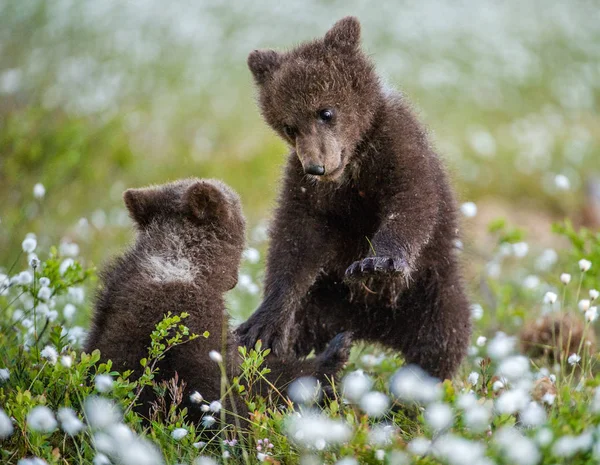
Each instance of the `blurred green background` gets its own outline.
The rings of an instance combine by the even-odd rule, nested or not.
[[[251,76],[246,67],[246,55],[255,48],[284,48],[323,34],[338,19],[351,13],[362,21],[364,48],[372,55],[385,82],[402,90],[417,108],[452,173],[461,202],[475,201],[479,216],[469,221],[466,236],[477,239],[482,221],[505,215],[529,229],[533,247],[551,221],[566,215],[579,222],[586,201],[584,186],[600,168],[600,117],[597,110],[600,85],[600,3],[596,1],[405,1],[372,3],[352,0],[271,2],[265,1],[162,1],[0,0],[0,264],[13,263],[26,232],[35,231],[43,247],[66,240],[76,241],[89,264],[100,264],[131,239],[131,226],[120,198],[124,188],[164,182],[185,176],[218,177],[240,192],[250,224],[250,244],[264,240],[264,222],[270,215],[286,149],[261,120],[255,102]],[[46,190],[43,200],[33,197],[34,184],[42,183]]]

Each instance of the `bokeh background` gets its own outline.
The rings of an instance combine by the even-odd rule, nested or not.
[[[541,250],[556,245],[550,231],[550,223],[567,215],[577,224],[595,221],[588,213],[597,185],[594,177],[600,168],[600,4],[596,1],[491,0],[479,1],[440,0],[369,2],[350,0],[270,2],[266,1],[160,1],[0,0],[0,263],[13,263],[26,233],[35,232],[42,248],[67,240],[78,243],[88,264],[99,265],[131,240],[131,226],[121,200],[124,188],[164,182],[186,176],[222,178],[240,193],[249,222],[249,244],[264,251],[265,223],[270,214],[287,148],[263,123],[254,101],[254,91],[245,56],[255,48],[284,48],[323,34],[338,19],[350,13],[359,17],[363,27],[363,42],[386,82],[402,90],[416,107],[450,169],[461,203],[467,203],[464,236],[472,253],[465,255],[468,269],[485,250],[486,223],[499,216],[528,231],[529,248]],[[257,284],[244,273],[240,284],[249,295],[238,313],[245,317],[259,299]],[[260,270],[262,257],[251,252],[244,266]],[[37,182],[45,186],[44,198],[36,198],[32,190]]]

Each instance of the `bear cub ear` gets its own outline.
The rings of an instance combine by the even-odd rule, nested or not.
[[[346,51],[352,51],[359,47],[361,31],[360,23],[357,18],[353,16],[347,16],[338,21],[334,25],[326,34],[324,40],[326,46]]]
[[[225,211],[227,202],[219,188],[209,182],[203,181],[197,181],[187,188],[183,196],[183,204],[188,208],[190,213],[195,217],[199,219],[204,219],[220,215],[220,211]]]
[[[280,54],[273,50],[255,50],[250,53],[247,60],[248,66],[252,73],[257,84],[264,84],[280,66],[282,59]]]
[[[129,189],[124,192],[123,196],[124,202],[129,212],[130,216],[138,225],[143,226],[147,225],[151,221],[153,214],[152,203],[150,198],[151,196],[147,189]]]

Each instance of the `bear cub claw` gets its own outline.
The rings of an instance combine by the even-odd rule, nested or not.
[[[358,280],[380,275],[393,274],[408,274],[409,267],[406,261],[400,258],[386,257],[376,257],[368,257],[355,262],[347,268],[345,274],[347,279]]]
[[[264,319],[251,325],[246,322],[241,325],[237,328],[236,333],[240,340],[240,344],[249,347],[255,347],[256,343],[261,340],[263,349],[270,348],[275,355],[279,357],[283,357],[289,354],[289,349],[287,342],[289,339],[289,326],[286,325],[285,319],[280,318],[274,321]]]

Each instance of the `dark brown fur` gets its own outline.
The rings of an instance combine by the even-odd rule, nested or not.
[[[402,351],[408,362],[420,365],[431,374],[443,378],[452,376],[466,353],[471,331],[469,304],[464,292],[454,245],[458,230],[455,201],[442,163],[431,147],[425,132],[400,94],[383,88],[370,60],[359,48],[360,26],[356,19],[348,16],[337,23],[323,38],[299,46],[288,52],[253,51],[247,60],[259,89],[259,103],[265,119],[291,146],[278,205],[271,228],[264,301],[255,313],[237,330],[243,342],[250,347],[259,339],[281,356],[292,352],[301,356],[321,347],[337,332],[350,329],[356,338],[383,344]],[[324,168],[323,176],[314,176],[309,167],[316,164]],[[322,109],[332,110],[333,118],[324,121]]]
[[[184,322],[194,334],[211,333],[207,340],[203,337],[170,350],[159,364],[158,382],[170,379],[177,373],[187,386],[184,399],[192,420],[197,421],[202,417],[198,406],[188,401],[190,392],[198,391],[209,401],[220,399],[220,372],[218,366],[208,357],[211,350],[222,352],[222,338],[227,322],[224,293],[235,286],[241,255],[244,245],[245,223],[237,194],[220,181],[189,179],[151,188],[127,190],[123,198],[138,229],[137,239],[133,247],[115,261],[101,275],[104,286],[99,292],[90,333],[85,350],[101,349],[102,360],[111,360],[116,371],[134,370],[134,377],[140,374],[140,359],[146,357],[152,330],[168,311],[174,314],[186,312],[190,315]],[[323,380],[334,375],[346,361],[349,348],[348,335],[338,335],[325,353],[312,360],[281,363],[274,357],[269,357],[270,379],[280,389],[299,375],[314,375]],[[238,375],[238,341],[232,333],[228,333],[227,349],[228,373]],[[146,415],[154,397],[147,387],[139,411]]]

